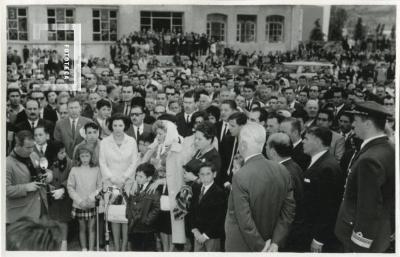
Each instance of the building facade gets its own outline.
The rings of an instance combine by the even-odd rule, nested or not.
[[[73,31],[57,30],[57,26],[50,26],[48,31],[42,31],[39,38],[33,36],[34,24],[48,24],[77,23],[81,24],[82,54],[87,57],[92,56],[109,57],[109,44],[129,33],[142,30],[168,31],[204,33],[216,39],[224,42],[227,46],[249,52],[260,51],[267,53],[271,51],[284,51],[294,49],[298,46],[299,41],[307,40],[316,19],[320,19],[323,30],[327,35],[329,23],[329,6],[291,6],[287,5],[277,6],[260,5],[242,6],[214,5],[102,5],[63,6],[57,5],[51,6],[33,5],[31,6],[8,6],[7,17],[7,37],[9,45],[16,49],[21,49],[25,45],[33,47],[63,49],[63,44],[73,43]]]

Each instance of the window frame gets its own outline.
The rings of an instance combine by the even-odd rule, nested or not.
[[[174,31],[174,29],[179,28],[180,28],[179,34],[180,33],[184,33],[184,12],[168,11],[159,11],[145,10],[141,10],[140,13],[140,32],[144,29],[149,30],[154,30],[153,24],[153,20],[154,18],[159,19],[163,19],[170,20],[170,32]],[[143,18],[144,19],[149,19],[150,23],[142,23]],[[180,19],[180,26],[179,24],[175,24],[173,23]],[[167,16],[164,14],[168,13],[169,15]],[[158,14],[159,16],[156,15]]]
[[[92,8],[92,41],[95,42],[114,42],[118,40],[118,9],[116,8]],[[95,31],[94,29],[95,25],[95,21],[98,21],[99,25],[99,31]],[[115,22],[115,33],[111,33],[112,31],[111,24]],[[104,11],[108,12],[107,13],[107,17],[104,21],[102,16]],[[95,11],[98,11],[99,13],[98,17],[95,17],[94,14]],[[111,17],[111,12],[115,12],[115,17]],[[103,29],[103,25],[108,25],[106,26]],[[102,34],[105,33],[108,32],[107,34]],[[95,38],[98,36],[98,39]],[[104,36],[107,35],[107,37]]]
[[[265,35],[265,40],[269,43],[280,43],[284,42],[285,22],[285,16],[281,15],[277,15],[273,14],[275,15],[270,15],[266,16]],[[278,35],[279,30],[280,34]],[[275,38],[279,37],[279,39]]]
[[[6,12],[6,22],[7,20],[6,29],[6,37],[7,41],[29,41],[29,37],[28,16],[28,7],[26,6],[7,6]],[[19,18],[25,18],[26,22],[26,31],[24,31],[20,30],[20,22]],[[9,10],[11,9],[15,9],[15,18],[11,19],[9,15]],[[11,39],[10,34],[10,30],[12,31],[16,31],[17,38],[15,39]],[[16,23],[16,27],[10,29],[10,20]],[[25,10],[25,16],[21,15],[20,17],[19,12],[20,8]],[[21,34],[26,34],[26,39],[21,39],[20,35],[23,35]]]
[[[50,42],[69,42],[74,41],[74,31],[72,30],[67,30],[59,29],[55,25],[53,29],[51,24],[73,24],[75,23],[76,15],[76,9],[73,7],[57,6],[55,7],[48,7],[46,8],[47,14],[47,22],[49,26],[47,33],[47,40]],[[63,10],[64,19],[62,20],[58,20],[58,12],[59,10]],[[70,10],[72,11],[72,16],[67,16],[67,11],[71,11]],[[54,15],[49,15],[49,10],[54,10]],[[64,39],[59,39],[59,35],[61,35],[64,34]],[[49,21],[54,18],[54,23]],[[68,19],[72,19],[71,20],[67,22]],[[59,32],[65,32],[63,33],[58,34],[60,33]]]
[[[207,37],[211,39],[212,37],[216,38],[217,41],[226,41],[227,33],[227,15],[223,14],[215,13],[213,14],[208,14],[207,16],[206,31]],[[219,28],[220,34],[216,36],[211,34],[213,24],[218,24]],[[217,19],[217,18],[219,15],[221,19]]]
[[[242,14],[238,14],[237,16],[236,37],[236,41],[242,43],[256,43],[257,41],[257,15],[249,14],[244,15]],[[253,37],[250,40],[249,37]]]

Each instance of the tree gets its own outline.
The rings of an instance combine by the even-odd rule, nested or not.
[[[339,7],[333,6],[331,10],[330,23],[329,27],[328,40],[331,41],[339,41],[343,40],[343,36],[342,33],[343,29],[348,17],[347,15],[347,11],[344,9]]]
[[[310,34],[310,41],[323,41],[323,37],[324,35],[321,29],[320,20],[321,19],[317,19],[314,23],[315,27],[312,30]]]
[[[362,18],[360,17],[359,16],[356,26],[355,24],[354,36],[354,40],[361,40],[361,41],[365,39],[365,30],[362,22]]]
[[[395,24],[392,26],[390,37],[393,41],[394,40],[396,39],[396,33],[395,35],[396,31]]]

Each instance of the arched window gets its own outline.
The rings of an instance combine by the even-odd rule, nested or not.
[[[284,41],[283,40],[284,30],[284,17],[279,15],[271,15],[266,17],[266,40],[271,43],[275,43]]]
[[[240,42],[255,42],[256,40],[256,30],[257,16],[255,15],[238,15],[237,18],[237,41]]]
[[[209,38],[213,38],[217,41],[225,41],[226,39],[227,16],[222,14],[211,14],[207,15],[207,35]]]

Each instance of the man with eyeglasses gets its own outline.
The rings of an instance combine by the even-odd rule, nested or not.
[[[309,98],[310,100],[314,100],[318,102],[319,96],[319,89],[317,85],[313,85],[310,87],[309,94]]]
[[[383,100],[383,104],[389,111],[393,116],[395,113],[395,99],[393,97],[389,96],[385,96]]]
[[[196,110],[197,110],[197,106],[199,98],[200,97],[196,95],[194,91],[190,91],[186,93],[185,93],[183,97],[183,107],[184,111],[176,115],[177,121],[177,127],[178,131],[181,136],[186,137],[192,135],[193,133],[191,122],[191,117]]]
[[[85,75],[86,81],[86,86],[87,88],[89,93],[94,92],[96,92],[97,88],[97,77],[93,74],[87,74]]]
[[[134,137],[137,143],[141,137],[148,137],[152,135],[152,126],[148,124],[144,123],[145,114],[143,106],[139,105],[134,105],[131,109],[130,118],[132,122],[132,126],[128,129],[126,133],[130,136]]]

